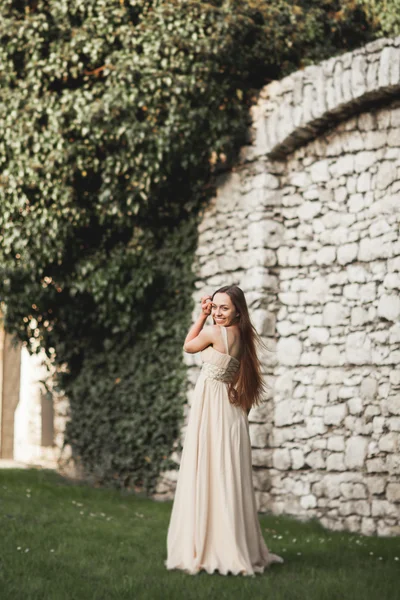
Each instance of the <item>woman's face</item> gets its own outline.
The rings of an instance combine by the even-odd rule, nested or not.
[[[236,318],[237,311],[231,299],[228,294],[224,293],[216,293],[212,301],[211,308],[211,314],[216,323],[220,325],[227,326],[231,325]]]

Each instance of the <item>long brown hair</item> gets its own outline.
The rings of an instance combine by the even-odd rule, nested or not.
[[[261,339],[252,323],[250,318],[246,301],[243,291],[235,285],[221,287],[212,294],[212,300],[217,293],[226,293],[230,298],[239,316],[235,322],[239,327],[242,351],[240,366],[233,381],[228,384],[228,395],[231,403],[241,407],[245,410],[249,410],[254,405],[258,406],[267,387],[262,377],[261,364],[257,352],[257,347],[265,347]]]

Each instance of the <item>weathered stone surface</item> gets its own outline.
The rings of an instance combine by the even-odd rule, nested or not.
[[[387,499],[389,502],[393,502],[400,503],[400,483],[390,483],[387,485],[386,494]]]
[[[346,443],[345,460],[346,466],[350,469],[358,468],[362,468],[365,462],[367,454],[368,439],[366,437],[358,436],[353,436],[348,439]]]
[[[327,406],[324,410],[324,423],[327,425],[340,425],[345,417],[348,410],[346,404],[342,403],[337,405]]]
[[[289,450],[286,448],[281,449],[276,449],[273,454],[272,461],[274,468],[281,470],[286,470],[290,467],[291,463]]]
[[[253,322],[271,350],[262,359],[263,369],[273,387],[268,392],[268,402],[260,409],[253,408],[249,416],[257,505],[276,514],[316,515],[320,522],[333,529],[346,529],[370,535],[397,535],[398,481],[400,474],[400,374],[400,246],[398,230],[400,179],[400,38],[396,41],[382,39],[356,51],[304,69],[264,88],[253,110],[253,140],[243,151],[232,175],[222,175],[216,198],[212,199],[199,227],[199,242],[196,261],[196,306],[201,295],[231,281],[239,284],[246,294]],[[190,359],[189,379],[194,386],[201,360]],[[320,134],[322,122],[331,127]]]

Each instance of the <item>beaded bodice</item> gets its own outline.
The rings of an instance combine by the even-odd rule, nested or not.
[[[202,351],[201,355],[203,363],[201,371],[202,374],[205,378],[226,383],[232,381],[240,365],[239,360],[234,357],[229,355],[228,352],[224,353],[219,351],[210,346]],[[223,336],[226,348],[228,351],[225,328],[222,327]]]

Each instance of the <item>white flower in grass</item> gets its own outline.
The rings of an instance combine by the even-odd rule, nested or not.
[[[55,550],[54,549],[50,549],[50,552],[53,553],[54,553]]]
[[[21,548],[19,545],[17,548],[17,551],[21,550]]]
[[[301,552],[297,552],[297,555],[301,555],[302,553]]]
[[[372,551],[370,551],[369,554],[372,555],[375,553]]]
[[[378,557],[379,560],[383,560],[383,557],[379,556],[381,557]]]
[[[84,511],[80,511],[80,514],[83,515],[84,513]]]
[[[394,557],[395,562],[396,561],[399,561],[399,557],[395,556],[397,557]]]
[[[25,550],[25,554],[27,552],[29,552],[29,548],[26,548]]]

